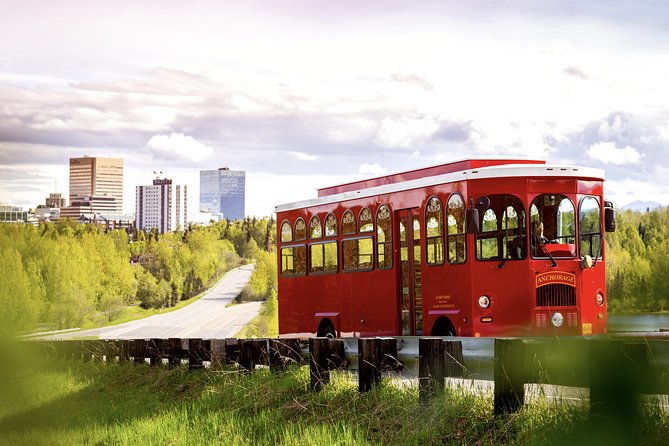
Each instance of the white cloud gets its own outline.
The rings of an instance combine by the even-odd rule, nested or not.
[[[213,148],[199,142],[190,136],[179,133],[173,133],[170,135],[154,135],[149,141],[146,146],[150,153],[156,158],[171,161],[202,161],[210,157],[213,152]]]
[[[364,163],[359,167],[359,173],[367,175],[386,175],[388,172],[388,170],[377,163],[372,164]]]
[[[614,143],[610,142],[597,142],[588,149],[587,154],[590,159],[598,160],[606,164],[624,165],[625,164],[638,164],[643,156],[637,150],[629,146],[621,149],[616,148]]]
[[[318,155],[308,154],[303,152],[289,151],[288,153],[295,158],[300,161],[315,161],[319,159]]]
[[[439,124],[435,118],[429,117],[416,118],[404,117],[398,119],[391,117],[387,117],[382,120],[375,142],[384,147],[400,147],[404,148],[413,146],[422,143],[435,133],[439,129]]]

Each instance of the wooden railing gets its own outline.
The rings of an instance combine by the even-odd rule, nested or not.
[[[418,363],[419,401],[426,402],[443,391],[446,377],[471,377],[461,339],[429,337],[418,339],[418,350],[411,352],[405,349],[398,356],[398,342],[404,343],[404,338],[389,338],[348,339],[310,338],[307,346],[296,339],[185,339],[81,340],[45,341],[33,343],[48,353],[62,358],[91,361],[148,363],[152,366],[166,365],[170,367],[187,365],[191,369],[207,366],[212,368],[233,367],[237,370],[249,372],[261,364],[278,373],[289,365],[309,363],[312,390],[318,391],[329,382],[331,370],[354,368],[358,370],[359,392],[366,392],[378,383],[384,375],[402,371],[412,356]],[[574,338],[540,339],[501,338],[494,340],[493,369],[495,415],[518,411],[525,401],[525,384],[536,383],[590,388],[590,413],[620,419],[638,411],[638,394],[669,394],[669,342],[610,339],[592,339]],[[350,346],[352,341],[357,343],[357,353]]]

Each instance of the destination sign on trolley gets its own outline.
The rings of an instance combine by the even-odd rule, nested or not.
[[[549,272],[540,273],[536,275],[536,288],[552,284],[562,284],[570,286],[576,288],[576,275],[572,273],[562,272],[555,272],[551,271]]]

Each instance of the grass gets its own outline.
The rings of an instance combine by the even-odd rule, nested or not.
[[[310,391],[308,366],[295,367],[282,374],[274,374],[267,370],[257,370],[251,374],[241,374],[234,370],[197,370],[190,373],[185,366],[172,369],[145,365],[68,362],[22,355],[5,347],[0,370],[0,444],[23,445],[135,445],[197,445],[202,444],[243,445],[415,445],[470,444],[474,445],[557,444],[629,444],[665,444],[669,434],[668,416],[654,409],[633,429],[621,431],[614,424],[593,430],[587,412],[576,407],[544,401],[524,407],[519,413],[500,417],[492,416],[492,396],[475,396],[463,390],[448,391],[425,406],[420,406],[416,387],[398,387],[386,380],[366,394],[358,394],[356,381],[346,372],[333,373],[331,382],[318,393]]]

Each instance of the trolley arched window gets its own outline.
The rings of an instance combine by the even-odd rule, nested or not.
[[[292,228],[290,222],[286,220],[284,220],[281,226],[281,242],[283,243],[292,241]]]
[[[338,235],[337,228],[337,220],[334,214],[330,213],[331,214],[328,214],[325,220],[325,237],[331,237],[336,236]]]
[[[549,252],[551,257],[576,257],[575,240],[576,227],[575,218],[575,209],[573,203],[568,197],[558,194],[543,194],[536,197],[532,202],[530,210],[531,247],[530,251],[533,257],[540,258],[549,257]]]
[[[434,196],[428,200],[425,210],[426,239],[427,249],[427,263],[431,265],[436,265],[443,264],[444,260],[443,216],[443,211],[441,203],[438,197]]]
[[[310,229],[309,238],[313,240],[314,239],[318,239],[322,238],[322,227],[320,218],[316,215],[315,215],[311,218],[310,223]]]
[[[356,220],[354,215],[351,210],[346,210],[342,217],[342,234],[356,234]]]
[[[304,220],[301,216],[296,220],[295,225],[295,232],[294,230],[295,237],[295,241],[299,241],[306,240],[306,225]]]
[[[455,193],[448,199],[447,210],[448,214],[447,219],[447,234],[448,256],[448,262],[452,264],[465,263],[466,259],[466,246],[465,223],[465,207],[464,202],[460,194]]]
[[[596,197],[589,196],[582,199],[579,208],[579,229],[580,251],[581,256],[589,255],[593,258],[597,258],[601,257],[602,251],[601,211],[599,202]]]
[[[361,211],[359,215],[359,225],[358,225],[360,233],[369,232],[373,232],[373,224],[372,213],[369,208],[365,207]]]
[[[390,207],[384,204],[378,208],[376,217],[377,233],[377,264],[379,269],[391,269],[393,264],[392,239],[392,223]]]
[[[482,260],[503,260],[521,259],[525,257],[526,250],[525,233],[525,210],[521,201],[513,195],[489,195],[490,205],[483,215],[481,227],[482,231],[477,237],[477,259]]]

